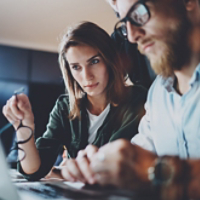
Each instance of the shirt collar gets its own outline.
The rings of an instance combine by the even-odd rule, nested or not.
[[[190,85],[192,86],[195,82],[196,81],[199,79],[200,71],[200,63],[199,63],[196,68],[189,82]]]
[[[174,87],[175,76],[172,76],[167,78],[161,77],[161,83],[165,88],[168,92],[173,92],[174,90],[173,85]]]
[[[168,92],[172,92],[175,91],[173,85],[174,87],[175,76],[173,76],[166,78],[162,77],[161,80],[162,78],[162,82],[161,82],[164,87],[165,87]],[[200,73],[200,63],[199,63],[196,68],[189,82],[189,83],[191,86],[199,79]]]

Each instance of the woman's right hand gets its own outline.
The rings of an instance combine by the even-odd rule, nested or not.
[[[12,123],[16,131],[20,123],[20,120],[22,120],[22,125],[30,127],[33,131],[34,129],[34,117],[29,99],[28,98],[25,94],[21,93],[22,94],[18,94],[17,97],[14,95],[8,100],[6,104],[3,108],[2,110],[4,115],[10,123]]]

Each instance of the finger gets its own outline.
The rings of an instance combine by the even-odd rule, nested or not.
[[[87,156],[87,152],[84,150],[80,150],[77,155],[77,158],[81,157],[80,158]]]
[[[95,179],[93,177],[94,175],[91,168],[90,167],[90,163],[86,156],[81,157],[80,155],[76,160],[77,160],[78,165],[81,172],[84,177],[84,178],[88,183],[93,184],[95,183]]]
[[[20,94],[18,95],[17,96],[17,110],[13,111],[13,112],[17,111],[15,112],[21,112],[23,117],[22,120],[23,125],[30,127],[33,131],[35,127],[34,126],[34,117],[31,107],[28,97],[24,94]],[[16,97],[15,98],[16,100]]]
[[[15,127],[16,127],[20,124],[20,120],[19,120],[13,116],[7,115],[7,120]]]
[[[91,169],[93,172],[94,173],[104,173],[108,171],[109,171],[109,167],[110,169],[109,165],[108,167],[109,163],[107,165],[107,163],[99,161],[98,159],[93,159],[91,163],[90,164]]]
[[[91,161],[90,164],[91,170],[92,168],[93,173],[103,173],[111,171],[109,172],[111,172],[118,169],[115,168],[118,168],[117,163],[118,162],[114,162],[114,165],[112,159],[113,158],[110,158],[108,159],[107,155],[103,153],[100,151],[94,155],[90,161]],[[103,155],[103,159],[102,157]]]
[[[9,99],[6,104],[5,106],[4,104],[2,111],[5,117],[7,118],[7,116],[11,114],[11,111],[9,105]]]
[[[51,171],[47,174],[45,178],[48,179],[55,178],[59,179],[63,179],[62,175],[61,174],[61,170],[56,170],[56,169],[54,166]]]
[[[62,162],[61,162],[59,166],[65,166],[67,162],[67,158],[64,158]]]
[[[70,174],[78,180],[82,181],[80,182],[84,182],[87,181],[83,178],[85,177],[83,176],[81,171],[75,159],[69,159],[67,162],[67,167]]]
[[[12,113],[9,107],[8,106],[4,106],[2,110],[3,110],[3,113],[6,118],[11,124],[16,125],[14,124],[19,124],[19,121],[17,117],[13,115],[12,114]]]
[[[53,167],[51,171],[51,176],[56,178],[63,179],[63,178],[61,174],[61,169],[58,167]]]
[[[78,153],[78,156],[76,157],[80,157],[87,156],[89,158],[93,156],[98,150],[98,148],[96,146],[92,145],[88,145],[84,150],[80,150]]]
[[[75,182],[76,180],[76,179],[69,171],[67,166],[63,167],[62,166],[61,173],[62,177],[66,180],[68,181]]]
[[[19,110],[17,103],[18,105],[18,103],[16,99],[16,96],[14,96],[10,99],[9,104],[9,106],[11,110],[11,111],[13,114],[14,115],[20,120],[24,119],[23,118],[23,112]]]
[[[98,148],[96,146],[92,145],[88,145],[85,150],[87,154],[87,156],[90,160],[98,151]]]
[[[6,105],[4,105],[2,109],[2,112],[5,117],[6,112],[5,114]]]
[[[18,100],[18,104],[17,104],[19,109],[26,113],[31,111],[31,105],[28,97],[24,94],[20,94],[18,95],[17,96]]]
[[[112,176],[111,177],[109,173],[97,173],[97,175],[96,173],[94,177],[96,182],[97,183],[103,186],[113,184],[111,185],[115,185],[118,183],[114,183],[116,182],[112,180],[114,180]]]

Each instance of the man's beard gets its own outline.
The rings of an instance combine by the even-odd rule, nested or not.
[[[166,41],[159,41],[158,39],[154,38],[148,39],[151,41],[155,42],[155,44],[161,44],[161,45],[164,50],[165,51],[156,52],[156,54],[150,53],[147,56],[150,61],[152,67],[156,74],[158,74],[166,78],[174,75],[174,71],[178,71],[182,69],[183,65],[185,65],[189,60],[190,55],[190,51],[188,45],[188,34],[190,27],[190,23],[187,21],[181,20],[174,30],[172,30],[167,34],[167,38]],[[162,52],[162,56],[158,54]],[[159,51],[159,48],[155,50]],[[147,39],[146,43],[149,40]]]

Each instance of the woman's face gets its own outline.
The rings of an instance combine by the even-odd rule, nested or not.
[[[92,47],[84,45],[79,45],[77,46],[73,46],[68,49],[65,55],[69,64],[70,70],[73,77],[83,90],[84,91],[86,92],[89,97],[98,97],[98,98],[106,95],[106,88],[108,84],[109,79],[109,75],[107,67],[104,62],[97,50]]]

